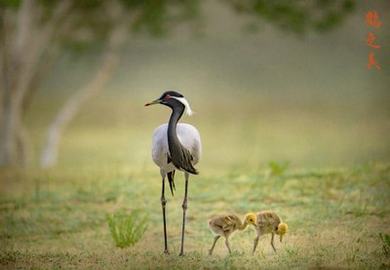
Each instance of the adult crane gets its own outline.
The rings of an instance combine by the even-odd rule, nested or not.
[[[167,232],[166,219],[166,207],[167,201],[165,197],[165,179],[167,176],[172,195],[174,195],[175,185],[174,178],[176,170],[183,171],[185,178],[185,188],[184,197],[182,205],[183,216],[181,238],[181,243],[180,256],[184,255],[184,239],[187,207],[188,187],[189,174],[197,175],[198,171],[193,166],[198,163],[201,153],[201,140],[198,130],[192,125],[184,123],[178,123],[184,112],[190,116],[192,112],[188,102],[183,95],[175,91],[166,91],[157,99],[144,105],[147,106],[157,104],[161,104],[169,107],[172,111],[168,124],[164,124],[160,126],[154,131],[152,143],[152,158],[156,165],[160,168],[160,172],[162,179],[162,184],[161,201],[163,217],[164,243],[164,253],[168,254]]]

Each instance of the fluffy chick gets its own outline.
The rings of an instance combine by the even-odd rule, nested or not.
[[[222,215],[216,216],[210,219],[208,223],[210,229],[215,236],[214,241],[210,250],[209,251],[210,256],[214,249],[216,243],[221,236],[225,238],[225,244],[230,254],[231,250],[229,242],[229,238],[235,231],[240,230],[244,230],[250,222],[254,222],[255,220],[246,216],[243,223],[238,216],[231,214],[229,215]]]
[[[258,244],[259,238],[262,235],[271,233],[271,246],[276,253],[276,250],[274,244],[274,235],[277,234],[280,238],[280,242],[282,242],[283,236],[287,233],[288,229],[288,225],[282,222],[281,218],[273,211],[261,211],[257,213],[247,213],[245,222],[254,226],[256,230],[257,234],[256,238],[254,240],[254,244],[252,252],[255,253]]]

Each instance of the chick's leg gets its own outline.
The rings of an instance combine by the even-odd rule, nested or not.
[[[229,252],[229,254],[231,254],[231,250],[229,242],[229,238],[227,237],[226,236],[225,243],[225,244]]]
[[[271,245],[275,253],[276,253],[276,249],[274,245],[274,233],[272,233],[271,240]]]
[[[216,244],[217,240],[222,236],[218,235],[216,237],[215,235],[214,241],[210,250],[209,251],[209,255],[212,255],[212,253]]]
[[[254,244],[252,254],[254,254],[256,250],[258,243],[259,239],[259,235],[258,234],[254,240]]]

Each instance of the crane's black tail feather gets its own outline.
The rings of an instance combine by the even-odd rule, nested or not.
[[[192,165],[191,163],[191,167],[186,170],[187,172],[191,174],[198,175],[199,173]]]
[[[175,170],[174,170],[171,172],[167,173],[168,181],[169,181],[169,185],[172,196],[174,196],[175,185],[174,178],[175,174]]]

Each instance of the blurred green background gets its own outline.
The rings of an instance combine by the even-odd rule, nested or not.
[[[228,166],[237,165],[258,166],[270,160],[287,160],[296,167],[335,167],[377,160],[388,160],[390,154],[389,129],[389,52],[388,15],[380,17],[385,26],[376,31],[381,49],[377,54],[378,61],[384,68],[380,71],[367,69],[368,47],[365,41],[369,29],[364,22],[365,13],[373,4],[368,2],[360,3],[353,14],[334,30],[322,34],[311,32],[304,36],[282,31],[264,22],[257,23],[255,32],[247,29],[247,18],[238,16],[223,3],[208,1],[203,7],[202,27],[194,33],[179,29],[172,32],[165,38],[132,37],[121,50],[121,63],[111,79],[98,96],[87,101],[65,134],[60,149],[60,166],[76,165],[91,166],[109,164],[126,164],[139,168],[144,164],[150,164],[150,139],[153,129],[168,119],[169,111],[165,108],[144,108],[142,104],[159,96],[166,89],[177,89],[186,96],[196,113],[194,117],[182,119],[197,126],[201,132],[204,145],[204,156],[200,165],[212,169],[224,170]],[[26,119],[27,125],[32,128],[37,152],[41,150],[45,129],[68,96],[90,80],[99,65],[99,47],[81,53],[66,53],[55,65],[34,99]],[[384,8],[388,8],[388,4],[382,3]]]

